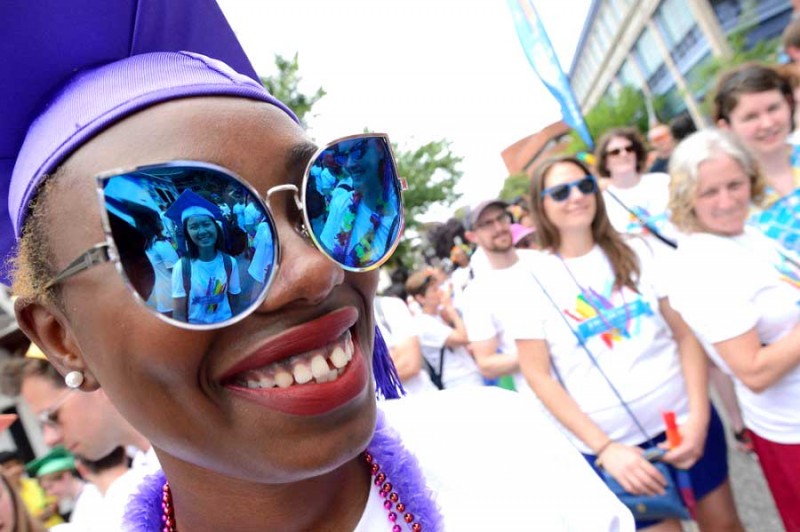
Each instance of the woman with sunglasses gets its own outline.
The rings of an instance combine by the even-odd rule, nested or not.
[[[643,174],[647,161],[647,151],[640,135],[635,129],[626,127],[609,130],[601,137],[596,150],[598,176],[609,182],[603,188],[608,217],[612,225],[618,232],[637,235],[650,234],[661,242],[657,246],[661,247],[662,243],[674,248],[674,236],[669,226],[667,212],[669,176],[664,173],[653,173]]]
[[[800,150],[788,141],[794,128],[793,113],[796,105],[790,83],[771,67],[755,63],[750,63],[729,70],[720,77],[714,97],[714,116],[717,126],[732,133],[755,158],[763,173],[766,183],[764,203],[752,212],[749,222],[767,236],[777,241],[796,257],[800,256],[800,211],[796,206],[800,188]]]
[[[714,347],[709,353],[721,368],[734,377],[736,391],[756,453],[787,531],[800,529],[800,514],[797,503],[800,498],[800,386],[800,265],[788,257],[784,249],[746,222],[753,205],[764,201],[765,182],[755,158],[730,133],[707,129],[689,137],[676,149],[672,164],[671,210],[674,223],[683,233],[673,267],[681,281],[672,291],[675,307],[698,334]]]
[[[562,157],[544,163],[536,171],[531,184],[532,210],[544,254],[529,287],[520,287],[535,294],[518,313],[519,319],[514,326],[522,372],[542,403],[568,431],[568,435],[589,462],[603,468],[629,493],[655,495],[667,485],[667,479],[644,457],[642,449],[665,444],[664,410],[676,412],[682,441],[663,456],[663,461],[677,468],[688,469],[697,502],[697,520],[703,530],[741,530],[728,481],[725,442],[721,421],[710,406],[707,393],[705,353],[693,333],[669,304],[650,245],[640,237],[627,241],[613,229],[606,215],[605,202],[589,169],[575,157]],[[655,530],[681,530],[678,519],[637,522],[637,527]]]
[[[3,231],[19,239],[14,272],[18,321],[73,387],[84,392],[102,388],[121,413],[153,443],[164,471],[150,479],[128,510],[128,530],[408,530],[529,529],[532,523],[544,530],[629,530],[629,517],[553,427],[510,394],[479,389],[385,402],[378,408],[374,388],[387,398],[398,397],[397,379],[374,322],[372,308],[379,267],[397,246],[402,226],[401,186],[388,137],[378,134],[357,135],[317,147],[309,141],[292,112],[262,88],[215,3],[174,0],[155,9],[98,9],[100,2],[71,4],[58,14],[30,2],[24,10],[0,5],[0,15],[24,41],[65,46],[71,59],[60,69],[41,46],[26,48],[17,65],[0,64],[0,75],[9,80],[26,65],[37,68],[37,95],[26,103],[34,121],[11,155],[15,162],[9,186],[10,219]],[[126,249],[135,244],[112,226],[104,190],[123,177],[146,183],[162,209],[187,190],[206,198],[235,182],[270,226],[274,263],[262,289],[219,322],[196,324],[160,314],[144,303],[148,284],[131,281]],[[384,160],[387,179],[368,179],[360,197],[374,196],[391,203],[376,225],[391,227],[387,242],[367,242],[373,253],[338,255],[340,241],[326,242],[309,218],[305,198],[320,194],[317,176],[330,174],[336,182],[349,180],[356,170],[330,154],[346,154],[363,138],[371,157]],[[474,460],[480,449],[502,448],[515,459],[513,476],[493,460]],[[207,55],[173,50],[198,47],[239,67],[246,75]],[[156,31],[164,19],[182,22],[168,33]],[[29,94],[32,84],[19,80],[14,94]],[[104,35],[86,38],[86,24]]]

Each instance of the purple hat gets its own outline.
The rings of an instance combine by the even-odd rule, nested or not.
[[[8,213],[0,201],[0,283],[9,284],[10,280],[5,264],[22,229],[28,206],[44,176],[54,171],[75,149],[114,123],[133,113],[161,102],[192,96],[225,95],[256,99],[278,106],[296,121],[294,114],[264,89],[216,2],[211,0],[76,0],[38,0],[34,2],[0,2],[0,18],[3,22],[4,35],[0,42],[0,80],[0,160],[0,195],[8,196]]]

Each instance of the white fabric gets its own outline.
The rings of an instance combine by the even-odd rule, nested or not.
[[[453,306],[460,312],[463,306],[464,293],[474,274],[471,265],[465,268],[460,267],[455,269],[450,275],[450,281]]]
[[[248,268],[248,274],[260,283],[265,283],[267,268],[273,265],[274,259],[274,242],[270,226],[266,221],[262,221],[258,226],[254,240],[254,252],[252,260]]]
[[[653,226],[664,236],[673,240],[677,239],[677,231],[670,221],[668,209],[670,176],[665,173],[648,173],[642,175],[639,183],[634,187],[623,189],[610,184],[604,194],[604,201],[609,219],[613,226],[618,232],[642,236],[646,233],[640,221],[614,199],[611,194],[615,196],[626,206],[635,212],[644,220]],[[652,236],[647,239],[658,243],[656,249],[660,252],[660,247],[670,249]]]
[[[773,344],[800,323],[800,291],[795,284],[786,281],[777,268],[782,262],[773,242],[754,229],[747,227],[742,235],[735,237],[726,237],[703,233],[689,235],[681,238],[673,266],[677,281],[671,289],[670,299],[674,308],[680,312],[686,321],[703,339],[712,344],[734,338],[755,328],[762,344]],[[733,377],[746,425],[762,437],[778,443],[800,443],[800,367],[796,367],[779,381],[761,393],[754,393],[732,374],[726,363],[713,350],[708,353],[721,369]]]
[[[145,252],[155,271],[155,281],[153,290],[148,303],[155,306],[158,312],[169,312],[173,310],[171,290],[171,271],[175,264],[179,259],[178,255],[175,250],[169,242],[165,240],[156,240]]]
[[[191,277],[188,319],[189,323],[216,323],[229,319],[232,315],[228,294],[235,295],[241,293],[237,262],[235,258],[230,257],[232,265],[229,284],[221,251],[216,254],[215,259],[207,262],[196,259],[191,259]],[[172,277],[172,298],[182,298],[186,297],[183,280],[183,261],[178,261],[173,268]]]
[[[131,470],[141,471],[144,476],[160,471],[161,467],[157,456],[154,447],[151,446],[146,452],[137,449],[132,457],[131,464]]]
[[[460,386],[483,386],[483,378],[473,358],[464,346],[445,348],[442,370],[444,388],[452,388]],[[440,317],[422,313],[414,318],[418,332],[423,356],[434,369],[438,372],[441,361],[441,353],[446,341],[455,330]]]
[[[188,207],[182,211],[181,216],[181,223],[185,222],[189,217],[196,216],[206,216],[215,220],[215,216],[207,209],[203,207],[197,205]]]
[[[521,299],[514,319],[509,325],[512,337],[547,340],[554,376],[561,379],[566,389],[582,410],[613,440],[633,445],[646,440],[565,322],[565,316],[572,328],[578,332],[604,372],[631,409],[650,437],[664,431],[661,411],[674,410],[682,422],[688,414],[687,394],[681,372],[677,347],[670,329],[659,312],[659,300],[664,293],[649,246],[638,238],[630,243],[640,258],[641,272],[637,293],[629,289],[613,290],[614,275],[605,253],[597,246],[584,256],[563,260],[549,253],[539,263],[537,277],[555,302],[554,307],[531,278],[516,288],[535,295]],[[592,453],[580,440],[570,434],[574,444],[583,452]]]
[[[248,203],[244,210],[244,216],[245,228],[250,227],[254,227],[261,222],[264,217],[262,209],[255,203]]]
[[[375,314],[375,320],[388,347],[391,348],[409,337],[418,336],[413,317],[405,303],[401,299],[394,297],[384,297],[380,296],[375,298],[374,308]],[[408,395],[438,390],[423,368],[419,373],[403,381],[403,387]]]
[[[103,497],[97,487],[89,483],[85,483],[80,493],[75,501],[73,509],[70,515],[69,523],[74,526],[75,530],[99,530],[96,526],[95,520],[98,513],[103,511]]]
[[[103,508],[102,517],[104,526],[98,530],[110,531],[113,530],[124,530],[124,514],[130,498],[136,493],[138,493],[139,487],[147,473],[145,471],[136,469],[130,469],[111,483],[108,488],[103,499]]]
[[[628,511],[610,492],[578,453],[548,420],[519,395],[492,387],[449,389],[425,396],[381,403],[388,424],[400,434],[407,449],[415,455],[443,516],[445,532],[498,531],[508,532],[538,530],[550,532],[570,531],[593,532],[634,531],[633,519]],[[370,496],[355,532],[370,532],[389,529],[386,511],[375,487],[370,483]]]
[[[531,272],[535,271],[536,265],[542,254],[533,250],[516,250],[519,260],[509,268],[482,270],[469,285],[464,293],[463,318],[470,342],[484,341],[496,338],[498,342],[498,353],[516,355],[515,339],[508,330],[508,324],[516,320],[524,302],[530,295],[524,288],[530,281]],[[523,392],[530,389],[522,373],[518,371],[512,374],[517,391]]]

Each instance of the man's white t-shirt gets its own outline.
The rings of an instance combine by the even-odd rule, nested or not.
[[[672,266],[676,281],[670,290],[670,302],[701,338],[712,344],[735,338],[754,328],[762,344],[768,345],[781,339],[800,323],[800,278],[777,252],[776,244],[753,228],[746,227],[743,235],[727,237],[703,233],[682,236]],[[752,392],[739,380],[716,352],[712,350],[708,353],[720,368],[733,377],[746,426],[764,438],[780,443],[800,443],[800,365],[796,367],[762,393]]]
[[[274,242],[271,227],[266,221],[262,221],[258,226],[254,240],[254,251],[252,260],[248,268],[248,272],[252,278],[261,283],[265,283],[266,279],[267,268],[273,267],[274,257]]]
[[[631,445],[638,444],[646,440],[606,380],[579,343],[576,333],[595,358],[599,366],[620,394],[650,437],[664,431],[663,410],[674,410],[681,422],[688,416],[688,398],[681,371],[677,345],[667,324],[659,312],[659,301],[664,295],[664,288],[649,246],[638,237],[629,243],[639,257],[641,272],[638,284],[639,293],[628,288],[614,289],[614,274],[609,260],[600,247],[596,245],[587,255],[563,260],[555,254],[546,254],[537,266],[537,278],[556,304],[552,304],[533,279],[527,279],[527,284],[517,288],[535,295],[521,301],[515,320],[509,323],[510,334],[518,339],[544,339],[550,354],[552,372],[580,407],[612,440]],[[583,452],[591,453],[584,443],[570,434],[574,444]]]
[[[483,386],[483,378],[476,363],[465,346],[445,347],[445,342],[455,330],[440,317],[422,313],[414,318],[420,341],[423,356],[432,367],[438,372],[442,363],[442,380],[445,388],[452,388],[460,386]],[[445,356],[442,362],[442,352]]]
[[[228,280],[223,257],[221,252],[217,252],[215,258],[208,262],[197,259],[191,260],[191,272],[190,295],[188,305],[188,322],[193,323],[216,323],[229,319],[232,315],[228,294],[235,295],[241,292],[237,262],[235,258],[231,257],[231,274]],[[173,268],[172,277],[172,298],[182,298],[186,297],[183,280],[183,260],[177,262]]]
[[[644,229],[641,221],[628,210],[632,210],[643,220],[653,227],[662,235],[674,241],[677,237],[677,231],[669,220],[669,213],[668,208],[670,175],[663,173],[649,173],[642,175],[640,181],[636,186],[628,188],[620,188],[610,184],[604,193],[603,197],[608,217],[613,227],[620,233],[641,236],[647,235],[648,231]],[[648,237],[648,241],[657,242],[654,248],[657,253],[661,251],[660,247],[671,249],[653,237]]]
[[[375,320],[388,347],[391,348],[405,339],[418,335],[413,318],[405,303],[400,298],[379,296],[375,298],[374,306]],[[403,381],[403,387],[408,395],[437,390],[424,367],[419,373]]]
[[[582,532],[589,531],[618,532],[635,530],[632,516],[549,420],[517,394],[493,387],[464,387],[432,394],[379,403],[388,424],[399,434],[406,448],[417,458],[427,486],[433,493],[443,518],[443,531],[498,531],[509,532],[539,530],[551,532]],[[370,495],[355,532],[387,531],[387,512],[375,486],[370,485]]]
[[[516,355],[517,350],[515,340],[508,327],[509,323],[516,320],[523,308],[528,308],[524,304],[525,300],[533,295],[532,291],[526,289],[541,253],[533,250],[517,250],[518,260],[512,267],[497,269],[483,269],[470,284],[465,291],[462,309],[464,322],[470,342],[486,341],[496,337],[498,344],[498,353]],[[512,375],[517,391],[523,392],[531,390],[521,372],[517,371]],[[528,315],[532,321],[533,316]]]

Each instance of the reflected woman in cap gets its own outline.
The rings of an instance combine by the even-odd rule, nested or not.
[[[64,47],[85,46],[82,54],[52,84],[39,83],[40,99],[52,94],[44,112],[36,106],[26,138],[17,147],[9,197],[11,221],[3,229],[19,239],[14,275],[19,325],[42,348],[70,386],[85,392],[102,388],[123,415],[152,442],[164,471],[150,478],[128,509],[128,531],[302,530],[419,531],[481,529],[528,530],[532,521],[542,530],[631,530],[631,518],[550,424],[510,394],[488,390],[476,395],[442,393],[442,399],[384,401],[379,408],[375,393],[394,399],[401,394],[384,342],[375,332],[372,309],[379,267],[396,247],[402,227],[401,185],[386,135],[357,135],[318,147],[309,141],[292,112],[265,91],[250,68],[244,76],[211,55],[235,63],[242,50],[219,48],[233,34],[201,30],[211,17],[225,24],[213,2],[172,0],[159,8],[141,0],[116,13],[98,9],[99,1],[69,4],[65,20],[30,3],[25,9],[0,7],[0,18],[8,20],[31,42],[58,40],[61,31],[71,32]],[[206,198],[235,182],[264,217],[275,253],[263,286],[219,321],[199,324],[160,314],[150,307],[120,258],[129,243],[109,225],[105,190],[119,178],[143,180],[160,207],[186,189]],[[370,253],[339,256],[311,222],[305,198],[322,194],[313,175],[331,175],[337,184],[350,175],[349,153],[361,137],[368,155],[384,161],[385,179],[351,183],[366,198],[374,195],[388,205],[376,210],[375,238],[364,241]],[[464,460],[475,452],[501,446],[513,459],[514,475],[491,460]],[[175,36],[183,28],[212,42],[143,45],[155,35]],[[209,216],[190,213],[186,230],[201,256],[212,231],[188,225]],[[84,39],[85,18],[93,18],[88,26],[118,41],[93,57],[97,41]],[[165,19],[182,21],[173,31],[156,31]],[[112,50],[128,50],[132,42],[135,56],[114,57]],[[332,203],[325,216],[344,216]],[[42,57],[28,63],[54,69]],[[189,48],[208,54],[174,51]],[[138,18],[125,30],[134,11]]]

